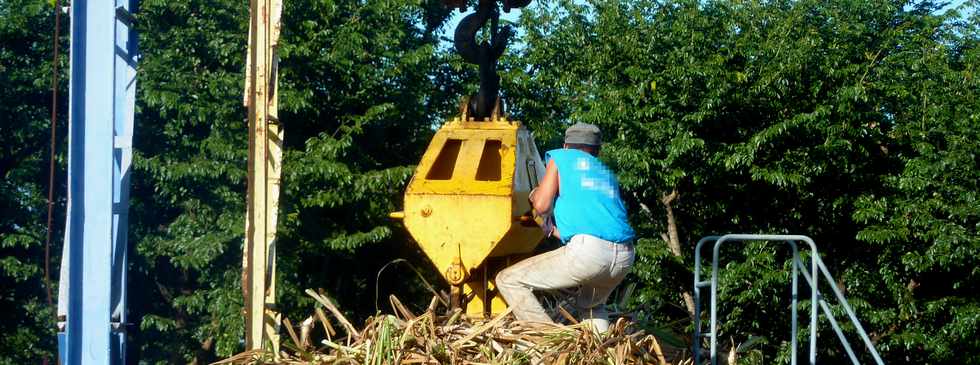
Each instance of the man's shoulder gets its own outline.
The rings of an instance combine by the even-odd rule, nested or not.
[[[575,149],[567,148],[561,148],[557,149],[550,150],[545,153],[545,158],[546,162],[551,159],[556,158],[566,158],[583,157],[594,158],[593,156],[586,152]]]
[[[553,156],[562,154],[563,152],[567,150],[560,148],[556,149],[549,150],[545,152],[545,156]]]

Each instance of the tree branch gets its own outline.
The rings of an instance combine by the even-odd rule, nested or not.
[[[665,209],[667,217],[667,233],[662,235],[670,250],[674,256],[683,259],[683,255],[679,238],[677,221],[673,209],[673,204],[679,197],[679,193],[675,187],[669,194],[664,194],[661,198],[661,202]],[[693,320],[695,312],[693,297],[690,291],[684,289],[681,294],[689,317]]]

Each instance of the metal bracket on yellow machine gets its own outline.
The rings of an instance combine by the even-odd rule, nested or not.
[[[513,29],[509,26],[499,27],[499,8],[496,0],[479,0],[476,11],[461,20],[454,33],[454,45],[457,51],[466,62],[479,66],[480,87],[478,94],[469,100],[469,108],[473,117],[478,121],[489,117],[499,97],[499,86],[500,81],[496,71],[497,62],[502,55],[509,39],[513,34]],[[505,12],[513,8],[520,8],[529,4],[531,0],[503,0],[502,4]],[[490,21],[489,40],[478,43],[475,35]],[[452,6],[464,9],[466,3],[459,1],[446,1]]]
[[[460,120],[465,121],[495,121],[504,120],[510,123],[514,123],[502,117],[504,117],[505,108],[503,99],[499,96],[496,97],[495,101],[492,105],[489,115],[481,116],[477,116],[474,107],[474,105],[479,96],[467,96],[462,99],[460,103]]]
[[[451,308],[465,308],[466,304],[469,300],[466,297],[463,286],[464,282],[469,278],[469,273],[464,266],[460,258],[461,252],[459,252],[450,266],[446,269],[445,277],[449,283],[451,288],[450,297]],[[458,252],[461,249],[457,248]]]
[[[465,268],[462,263],[460,256],[456,256],[451,266],[447,269],[445,277],[450,284],[455,286],[463,284],[469,276]]]

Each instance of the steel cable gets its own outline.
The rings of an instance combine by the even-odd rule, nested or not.
[[[45,247],[44,266],[44,280],[46,289],[47,303],[49,307],[53,307],[53,299],[50,275],[50,250],[52,234],[53,218],[53,204],[55,165],[56,141],[56,129],[58,110],[59,54],[60,39],[60,22],[61,4],[60,0],[55,0],[54,11],[55,13],[53,43],[51,94],[50,150],[49,163],[48,189],[47,206],[47,234]]]

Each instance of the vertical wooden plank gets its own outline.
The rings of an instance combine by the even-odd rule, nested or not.
[[[278,354],[280,315],[275,312],[276,294],[276,259],[275,240],[281,175],[283,131],[278,121],[277,84],[278,56],[276,51],[277,47],[282,6],[281,0],[252,0],[250,4],[251,18],[247,65],[248,71],[245,100],[249,113],[249,148],[248,201],[246,227],[247,234],[243,258],[243,290],[246,300],[246,349],[265,348]]]
[[[282,0],[271,0],[271,9],[269,43],[269,52],[267,62],[270,77],[268,79],[268,113],[269,119],[267,135],[268,158],[266,165],[267,176],[266,227],[267,277],[265,302],[266,310],[264,331],[274,353],[279,353],[279,341],[280,315],[275,311],[276,297],[276,239],[283,153],[282,146],[284,135],[284,131],[278,115],[278,41],[282,8]]]
[[[261,349],[263,344],[264,319],[265,313],[267,242],[267,198],[266,177],[268,114],[267,92],[268,86],[267,61],[270,0],[250,0],[250,35],[249,56],[251,60],[248,78],[251,85],[249,100],[249,113],[248,212],[246,238],[246,349]]]

